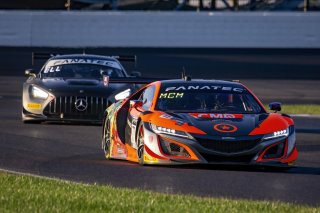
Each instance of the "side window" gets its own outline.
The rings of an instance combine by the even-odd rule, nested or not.
[[[151,86],[147,88],[143,93],[141,98],[142,100],[142,104],[143,102],[142,108],[146,110],[149,110],[152,104],[153,99],[155,90],[155,86]]]

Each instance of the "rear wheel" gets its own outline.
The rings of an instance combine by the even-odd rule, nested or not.
[[[102,148],[104,152],[106,159],[110,159],[110,123],[109,119],[106,119],[103,125],[103,129],[102,142]]]
[[[138,161],[140,165],[144,165],[144,154],[145,150],[144,145],[144,134],[143,123],[141,122],[138,129],[138,135],[137,139],[138,145],[137,153],[138,157]]]

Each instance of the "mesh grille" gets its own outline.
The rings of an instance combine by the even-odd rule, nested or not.
[[[250,163],[253,158],[255,157],[256,153],[254,154],[249,155],[235,156],[220,156],[203,153],[200,153],[202,157],[210,163],[210,162],[213,163]]]
[[[68,119],[68,118],[73,119],[81,119],[98,120],[102,119],[104,110],[105,110],[108,104],[106,98],[100,97],[84,96],[86,97],[68,96],[60,96],[62,97],[57,97],[50,102],[46,107],[43,114],[51,118],[60,118],[61,114],[63,114],[63,118]],[[78,110],[75,103],[78,99],[82,99],[86,103],[87,107],[83,110]]]
[[[253,148],[259,144],[261,140],[261,138],[255,139],[242,140],[226,141],[219,140],[203,139],[197,138],[197,140],[201,146],[205,147],[207,149],[214,151],[225,153],[235,153],[249,150]]]
[[[182,147],[177,144],[173,143],[170,142],[166,140],[161,137],[160,138],[160,139],[162,150],[165,154],[169,155],[176,156],[190,157],[190,154]]]

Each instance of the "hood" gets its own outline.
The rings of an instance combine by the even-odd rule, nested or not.
[[[200,113],[180,113],[175,115],[186,121],[193,126],[195,126],[206,133],[209,136],[225,136],[229,137],[238,136],[246,136],[261,123],[260,115],[250,114],[222,114]]]
[[[56,96],[76,95],[95,96],[107,96],[114,92],[114,91],[119,90],[122,88],[126,88],[127,84],[110,84],[105,86],[102,80],[94,79],[79,79],[57,78],[45,78],[43,79],[37,79],[34,83],[42,88],[47,90]]]

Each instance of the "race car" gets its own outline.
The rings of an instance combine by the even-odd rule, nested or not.
[[[275,112],[269,114],[260,101],[249,89],[239,82],[216,80],[204,80],[178,79],[152,82],[130,96],[115,103],[106,109],[102,132],[102,148],[107,159],[121,159],[140,163],[141,165],[148,164],[162,164],[167,165],[200,163],[201,164],[233,164],[266,165],[288,167],[294,163],[298,154],[296,147],[294,121],[288,115],[277,113],[281,108],[281,103],[275,102],[270,104],[270,109]]]
[[[48,59],[38,74],[33,70],[29,69],[24,72],[29,77],[23,85],[22,110],[22,120],[26,123],[39,123],[44,121],[73,122],[81,122],[102,123],[104,111],[111,103],[107,97],[114,92],[126,88],[127,84],[109,84],[109,79],[117,78],[124,79],[138,77],[142,74],[135,72],[129,75],[119,61],[135,61],[135,56],[106,56],[79,54],[67,55],[57,55],[50,58],[48,54],[39,53],[34,55],[34,59]]]

